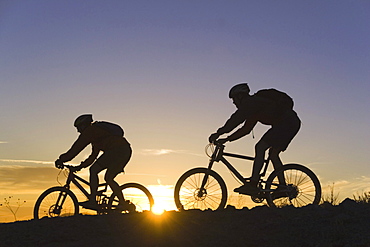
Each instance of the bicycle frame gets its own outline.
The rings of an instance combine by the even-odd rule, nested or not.
[[[82,183],[89,186],[90,184],[89,182],[77,175],[70,171],[69,172],[65,185],[63,187],[70,190],[70,185],[71,183],[75,185],[88,199],[90,195],[87,191],[82,185],[81,183]],[[106,187],[102,190],[100,192],[99,190],[97,195],[100,196],[101,196],[104,191],[105,193],[109,185],[106,183],[102,183],[97,186],[99,187]]]
[[[37,219],[45,217],[51,218],[56,217],[72,215],[77,215],[79,212],[79,205],[86,209],[94,210],[99,214],[108,214],[114,212],[122,213],[137,212],[148,210],[152,210],[154,203],[153,197],[148,189],[144,186],[140,184],[132,182],[119,185],[119,191],[115,192],[106,182],[98,184],[98,189],[95,200],[98,204],[97,207],[81,204],[75,193],[71,189],[71,184],[74,184],[88,200],[91,196],[89,189],[85,187],[91,185],[88,181],[77,175],[72,171],[75,171],[75,167],[70,165],[58,164],[57,168],[61,169],[66,168],[63,178],[65,177],[65,183],[63,184],[57,179],[60,186],[55,186],[46,190],[40,195],[35,204],[34,211],[34,218]],[[122,202],[119,197],[119,193],[120,191],[124,197],[124,201]]]
[[[210,155],[208,144],[206,152],[210,159],[207,167],[199,167],[188,170],[179,178],[176,184],[174,196],[176,205],[179,210],[199,209],[204,210],[210,209],[215,210],[223,209],[226,205],[229,199],[227,185],[222,177],[213,168],[214,162],[222,162],[230,172],[233,177],[242,184],[246,185],[250,183],[251,178],[245,178],[237,170],[227,159],[229,157],[245,160],[254,161],[254,157],[232,153],[224,152],[225,146],[221,143],[215,142],[211,149],[213,153]],[[274,165],[272,172],[267,171],[271,160],[271,152],[269,152],[266,160],[264,156],[262,167],[258,174],[257,189],[253,192],[238,190],[232,190],[242,195],[250,196],[252,201],[256,203],[260,203],[266,200],[268,205],[272,207],[281,207],[287,205],[292,205],[298,207],[304,206],[310,204],[318,204],[321,197],[321,189],[319,181],[313,172],[309,169],[299,164],[286,164],[276,169]]]
[[[211,171],[214,163],[214,162],[218,162],[220,161],[239,179],[244,185],[246,182],[246,180],[234,167],[224,156],[226,156],[241,159],[250,160],[252,161],[256,158],[249,156],[236,154],[232,153],[224,152],[225,145],[216,143],[216,148],[213,153],[212,155],[207,169]],[[270,159],[271,158],[269,158],[264,161],[264,165],[263,166],[262,171],[260,174],[260,178],[265,176],[268,166]],[[205,177],[202,184],[202,188],[204,187],[209,176],[205,176]]]

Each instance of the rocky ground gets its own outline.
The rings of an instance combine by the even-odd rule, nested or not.
[[[214,246],[321,246],[370,246],[370,205],[359,204],[347,198],[338,206],[325,205],[321,206],[309,206],[302,208],[287,207],[280,209],[274,209],[263,206],[248,209],[236,210],[230,207],[222,211],[213,212],[209,211],[202,212],[195,210],[183,212],[166,212],[159,217],[149,212],[123,215],[84,216],[24,221],[0,224],[0,246],[80,246],[106,246]]]

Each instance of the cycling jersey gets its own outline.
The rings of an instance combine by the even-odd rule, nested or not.
[[[267,125],[275,126],[282,122],[285,119],[289,119],[293,116],[296,116],[298,118],[295,112],[290,109],[283,109],[277,105],[274,101],[264,98],[256,96],[247,96],[242,99],[240,104],[237,109],[226,122],[225,125],[217,130],[217,134],[221,135],[229,132],[244,122],[244,125],[228,137],[228,140],[231,141],[238,139],[250,133],[254,127],[258,122]]]
[[[106,130],[95,125],[91,125],[86,128],[80,135],[69,150],[65,154],[60,155],[59,160],[63,162],[66,162],[71,160],[79,154],[87,145],[92,144],[92,154],[81,164],[85,167],[90,165],[98,156],[100,151],[107,151],[115,149],[119,147],[125,147],[130,146],[129,142],[123,137],[115,135],[113,135]]]

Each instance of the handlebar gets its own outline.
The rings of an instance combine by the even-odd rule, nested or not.
[[[218,155],[217,156],[218,158],[214,157],[214,158],[218,159],[219,158],[219,155],[223,155],[222,154],[225,147],[224,142],[219,142],[221,141],[217,140],[212,143],[207,144],[205,148],[205,152],[208,157],[210,158],[217,152]]]
[[[214,141],[216,142],[210,143],[216,146],[225,146],[224,143],[226,142],[222,142],[219,140]]]
[[[66,168],[70,170],[70,171],[73,170],[75,171],[73,172],[80,170],[77,167],[79,166],[74,166],[66,164],[62,163],[64,162],[59,162],[58,159],[55,163],[55,167],[59,169],[63,169]]]
[[[77,167],[75,166],[63,164],[63,168],[72,169]]]

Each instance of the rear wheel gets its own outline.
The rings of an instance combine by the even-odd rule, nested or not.
[[[152,195],[148,189],[144,186],[140,184],[136,183],[128,183],[120,186],[121,189],[125,200],[130,202],[131,204],[135,205],[135,208],[131,206],[131,209],[123,210],[124,213],[128,212],[137,211],[135,212],[151,211],[154,204],[154,200]],[[117,207],[119,204],[119,200],[116,194],[114,193],[113,193],[109,200],[108,204],[110,209],[114,211]]]
[[[270,207],[283,207],[287,205],[292,205],[296,207],[300,207],[305,206],[309,204],[319,204],[321,197],[321,186],[319,181],[315,174],[308,168],[298,164],[290,164],[282,166],[282,168],[271,173],[266,182],[266,190],[271,192],[267,194],[266,198],[267,202]],[[286,183],[279,183],[284,178]]]
[[[43,192],[37,200],[35,204],[34,211],[34,219],[61,217],[76,215],[79,213],[79,207],[77,199],[75,195],[69,190],[63,187],[52,187]]]
[[[176,206],[180,210],[186,210],[193,209],[208,210],[206,209],[217,210],[222,209],[225,207],[227,200],[227,190],[226,185],[220,175],[213,171],[206,168],[195,168],[188,171],[181,176],[177,182],[175,187],[174,196]],[[206,182],[204,188],[201,188],[202,183],[205,176],[208,177]]]

